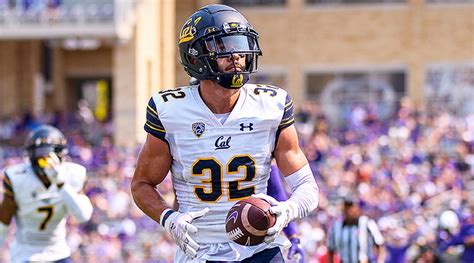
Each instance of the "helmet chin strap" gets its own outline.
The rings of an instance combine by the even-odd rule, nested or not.
[[[238,89],[245,85],[249,79],[249,73],[242,73],[238,71],[237,70],[235,61],[233,61],[234,72],[230,73],[223,73],[216,77],[216,82],[221,86],[228,89]]]
[[[247,73],[236,73],[238,74],[232,73],[226,73],[222,74],[216,78],[216,82],[221,86],[228,89],[238,89],[242,87],[249,79],[249,74]]]

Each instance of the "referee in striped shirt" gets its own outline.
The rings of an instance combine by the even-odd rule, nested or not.
[[[329,253],[329,263],[336,262],[335,256],[336,252],[342,263],[351,263],[384,262],[385,256],[384,240],[375,221],[361,214],[359,203],[357,199],[353,197],[345,197],[343,203],[343,218],[335,221],[329,232],[327,242],[327,246]]]

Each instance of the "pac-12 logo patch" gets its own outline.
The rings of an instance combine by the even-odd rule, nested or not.
[[[204,132],[205,130],[205,124],[201,122],[197,122],[192,124],[192,130],[195,135],[196,135],[199,139]]]

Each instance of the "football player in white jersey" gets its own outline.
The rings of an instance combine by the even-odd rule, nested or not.
[[[26,148],[29,161],[8,167],[4,170],[3,179],[4,194],[0,206],[0,248],[6,236],[8,227],[14,217],[16,225],[15,238],[10,248],[10,262],[71,262],[70,256],[71,252],[66,242],[66,216],[70,215],[74,217],[81,223],[88,221],[92,215],[93,207],[88,197],[81,192],[86,179],[86,170],[83,166],[64,160],[67,153],[66,140],[62,133],[57,129],[48,125],[41,125],[29,134],[26,143]]]
[[[174,258],[175,262],[237,261],[248,262],[284,262],[281,250],[289,242],[279,234],[290,221],[305,217],[317,207],[319,190],[306,158],[299,146],[295,128],[292,101],[286,91],[272,86],[246,84],[251,73],[256,71],[258,59],[261,53],[258,43],[258,34],[239,12],[229,6],[213,4],[203,7],[190,16],[181,29],[178,43],[181,63],[188,74],[199,80],[200,84],[156,93],[150,100],[147,107],[147,120],[144,127],[148,134],[147,139],[139,155],[136,169],[132,183],[132,192],[135,202],[145,213],[164,227],[179,247]],[[237,201],[252,196],[264,199],[272,204],[271,212],[277,216],[276,224],[268,230],[264,243],[254,246],[241,246],[227,239],[225,228],[225,219],[228,211]],[[276,159],[278,165],[293,193],[287,201],[279,202],[266,194],[272,158]],[[167,175],[170,170],[179,207],[178,211],[172,210],[155,188]]]

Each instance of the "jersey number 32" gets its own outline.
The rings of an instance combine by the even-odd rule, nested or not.
[[[240,188],[240,182],[250,182],[255,178],[256,172],[255,165],[256,163],[254,159],[248,155],[237,155],[232,157],[225,167],[227,175],[238,174],[240,168],[244,168],[244,178],[228,182],[226,185],[223,179],[223,166],[219,161],[214,158],[201,158],[195,161],[191,168],[192,172],[192,176],[204,176],[206,170],[210,174],[209,178],[200,180],[203,184],[207,184],[211,187],[199,186],[194,186],[194,194],[202,201],[207,202],[215,202],[219,200],[224,193],[224,189],[228,189],[228,200],[238,200],[250,196],[255,193],[255,186]]]

